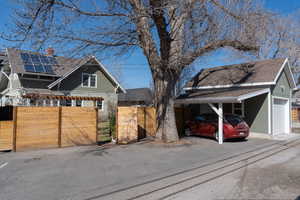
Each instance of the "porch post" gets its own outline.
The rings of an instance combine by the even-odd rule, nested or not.
[[[218,140],[219,144],[222,144],[223,142],[223,105],[224,104],[220,103],[218,105],[218,115],[219,113],[218,118]]]

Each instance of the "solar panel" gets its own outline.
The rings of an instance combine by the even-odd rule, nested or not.
[[[50,63],[48,57],[46,56],[40,56],[40,59],[43,64],[47,64]]]
[[[46,73],[53,74],[54,74],[54,72],[51,65],[44,65],[44,66]]]
[[[55,58],[53,57],[48,57],[48,59],[50,63],[50,64],[55,65],[57,64],[57,62]]]
[[[55,58],[55,57],[46,56],[42,55],[33,54],[25,53],[21,53],[21,58],[24,64],[24,70],[27,72],[45,73],[48,74],[54,74],[54,72],[52,68],[52,65],[56,65],[58,64]]]
[[[39,55],[37,55],[31,54],[30,56],[33,63],[36,64],[41,64],[41,62],[39,58]]]
[[[41,73],[45,73],[45,69],[44,69],[43,65],[34,65],[35,69],[36,72]]]
[[[31,62],[30,57],[27,53],[21,53],[21,57],[24,63],[27,63]]]
[[[35,72],[34,66],[32,65],[24,65],[24,68],[26,72]]]

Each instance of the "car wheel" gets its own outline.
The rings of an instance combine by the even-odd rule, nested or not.
[[[191,136],[192,134],[191,135],[191,131],[188,127],[186,130],[185,128],[185,135],[187,136]]]

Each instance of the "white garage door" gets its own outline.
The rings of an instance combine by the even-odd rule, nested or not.
[[[273,135],[283,134],[284,133],[288,133],[289,131],[289,105],[288,100],[274,98],[273,101]]]

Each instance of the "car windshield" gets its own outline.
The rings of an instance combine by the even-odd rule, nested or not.
[[[235,126],[240,123],[243,122],[243,119],[240,117],[236,115],[225,115],[225,118],[228,123],[234,126]]]

